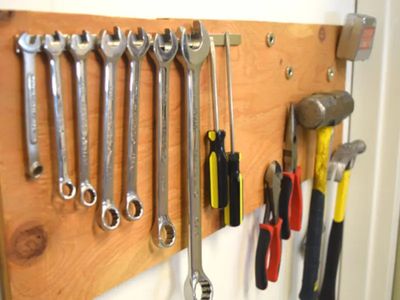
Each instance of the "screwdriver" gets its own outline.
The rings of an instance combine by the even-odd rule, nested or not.
[[[209,167],[210,192],[211,204],[212,208],[223,208],[227,206],[228,198],[228,191],[227,187],[228,183],[228,173],[227,156],[225,152],[224,140],[226,135],[224,130],[220,130],[219,127],[218,99],[217,90],[216,67],[216,56],[214,38],[210,36],[211,71],[212,85],[212,93],[214,117],[214,125],[215,129],[208,131],[207,136],[210,142]]]
[[[229,104],[230,124],[230,133],[231,151],[228,155],[228,179],[229,199],[227,207],[225,209],[224,219],[226,225],[234,226],[238,226],[241,224],[243,217],[243,180],[239,166],[241,155],[239,152],[235,152],[234,143],[234,124],[233,107],[232,84],[231,77],[230,54],[230,42],[229,33],[225,33],[226,64],[228,92]]]

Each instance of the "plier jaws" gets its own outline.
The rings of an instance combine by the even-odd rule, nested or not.
[[[294,104],[290,104],[287,117],[284,142],[283,158],[284,168],[282,184],[282,189],[280,201],[279,214],[283,222],[281,234],[283,239],[289,239],[291,230],[300,231],[302,222],[302,203],[301,176],[301,167],[297,165],[297,147],[296,124]]]

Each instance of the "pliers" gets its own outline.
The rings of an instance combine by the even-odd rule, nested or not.
[[[286,124],[284,143],[283,158],[284,169],[281,190],[279,205],[279,215],[283,220],[281,233],[282,239],[289,239],[291,230],[300,231],[302,222],[302,201],[301,178],[301,167],[297,165],[297,148],[296,125],[294,105],[291,103],[288,113]]]
[[[264,177],[264,199],[266,207],[263,222],[259,226],[260,231],[259,234],[256,254],[255,271],[257,288],[262,289],[266,289],[269,281],[276,282],[278,278],[281,259],[281,231],[282,221],[278,213],[279,196],[281,187],[282,172],[281,167],[277,161],[273,161],[268,168]]]

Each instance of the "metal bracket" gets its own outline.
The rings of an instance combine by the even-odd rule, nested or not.
[[[225,34],[210,34],[210,37],[213,37],[215,46],[225,46]],[[239,34],[229,34],[230,44],[230,46],[239,46],[241,43],[241,35]]]

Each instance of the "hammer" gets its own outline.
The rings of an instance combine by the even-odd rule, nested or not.
[[[329,237],[328,248],[326,259],[322,285],[319,298],[326,300],[335,300],[336,288],[336,279],[342,245],[344,219],[346,207],[346,201],[350,178],[351,169],[353,168],[357,155],[358,155],[366,151],[366,145],[364,141],[360,140],[355,140],[355,141],[341,145],[332,156],[328,168],[328,180],[333,180],[340,183],[338,184],[334,216]]]
[[[313,186],[307,232],[303,273],[302,286],[299,296],[300,300],[314,300],[316,295],[320,253],[323,222],[324,205],[327,181],[328,164],[330,155],[330,146],[333,133],[333,127],[339,123],[353,112],[354,108],[354,101],[351,95],[344,91],[337,91],[330,93],[322,93],[314,94],[301,100],[295,107],[296,116],[298,123],[307,129],[317,129],[317,146],[315,160]]]

